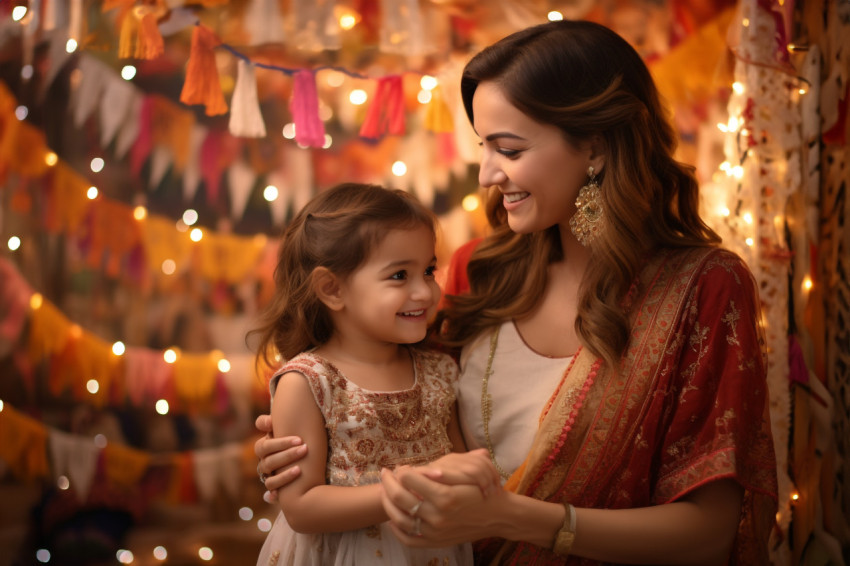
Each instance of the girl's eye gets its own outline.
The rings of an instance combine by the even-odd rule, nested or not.
[[[404,280],[407,278],[407,274],[405,270],[402,270],[391,275],[390,278],[392,280]]]
[[[434,277],[434,274],[437,268],[436,266],[429,266],[425,271],[425,276],[428,277]]]

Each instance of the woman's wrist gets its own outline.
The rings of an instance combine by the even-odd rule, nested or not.
[[[497,531],[496,536],[509,540],[527,542],[543,548],[551,549],[558,533],[563,527],[567,513],[566,507],[558,503],[550,503],[514,493],[506,493],[507,497],[503,498],[502,507],[503,511],[498,514]]]

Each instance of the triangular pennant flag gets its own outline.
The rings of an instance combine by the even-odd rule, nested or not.
[[[151,157],[150,176],[148,186],[150,190],[155,190],[157,186],[161,183],[173,161],[173,156],[169,149],[161,146],[156,146],[151,153]]]
[[[281,17],[279,0],[252,0],[244,12],[243,25],[249,36],[248,45],[278,44],[283,43],[285,38],[282,17]]]
[[[260,109],[258,100],[256,79],[253,65],[241,59],[238,62],[238,71],[236,84],[231,101],[229,128],[230,133],[235,136],[257,138],[265,137],[266,129]]]
[[[314,192],[313,187],[313,165],[311,152],[288,144],[285,149],[287,167],[291,183],[294,205],[294,210],[300,210],[312,197]]]
[[[68,434],[58,430],[50,429],[49,434],[49,442],[54,469],[54,477],[57,478],[61,475],[67,475],[71,485],[81,502],[86,502],[96,472],[99,450],[90,438]]]
[[[220,450],[221,456],[219,462],[219,472],[220,484],[222,484],[226,493],[233,500],[237,500],[239,495],[243,477],[241,472],[242,452],[242,447],[237,444],[230,444],[223,446]]]
[[[109,103],[100,105],[100,129],[101,135],[100,142],[102,147],[107,147],[121,127],[129,117],[129,112],[137,95],[133,86],[128,82],[116,76],[112,76],[108,81],[104,91],[104,99]]]
[[[93,57],[84,56],[80,59],[78,68],[81,72],[81,78],[74,97],[74,123],[76,127],[80,128],[101,102],[101,95],[107,83],[107,78],[113,74],[105,65]]]
[[[199,496],[201,500],[208,501],[214,499],[219,485],[221,452],[217,449],[202,449],[191,452],[195,485]]]
[[[278,191],[278,197],[274,200],[269,202],[269,207],[272,220],[275,226],[282,227],[284,223],[287,210],[290,200],[291,191],[289,187],[289,183],[285,175],[280,171],[274,171],[266,179],[267,184],[275,186]]]
[[[426,130],[437,133],[449,132],[454,130],[452,116],[443,98],[442,89],[438,84],[431,92],[431,99],[426,109],[424,125]]]
[[[138,137],[141,130],[141,116],[144,103],[144,97],[135,92],[130,101],[130,105],[115,141],[115,156],[119,159],[123,158]]]
[[[196,123],[192,128],[190,134],[190,140],[186,166],[183,173],[183,197],[185,202],[192,202],[201,180],[200,151],[202,145],[208,134],[208,129],[205,127]]]
[[[238,160],[227,170],[231,209],[230,212],[233,219],[237,221],[242,218],[249,197],[256,181],[256,175],[253,169],[242,160]]]

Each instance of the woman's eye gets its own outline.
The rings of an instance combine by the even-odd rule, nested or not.
[[[428,277],[434,277],[434,274],[437,268],[436,266],[429,266],[425,271],[425,276]]]
[[[389,279],[396,280],[405,280],[407,277],[406,271],[402,270],[391,275]]]
[[[517,157],[520,153],[520,151],[518,150],[509,149],[503,148],[501,148],[497,150],[498,153],[508,158],[513,158]]]

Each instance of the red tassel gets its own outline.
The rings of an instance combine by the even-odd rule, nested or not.
[[[403,135],[405,131],[405,121],[402,82],[401,76],[394,75],[378,79],[378,83],[375,95],[359,133],[361,137],[375,140],[387,133],[391,135]]]
[[[188,105],[200,104],[204,105],[208,116],[223,114],[227,112],[227,106],[221,88],[215,58],[214,48],[220,45],[220,41],[210,29],[200,24],[195,27],[193,32],[190,55],[184,84],[180,98],[181,102]]]

